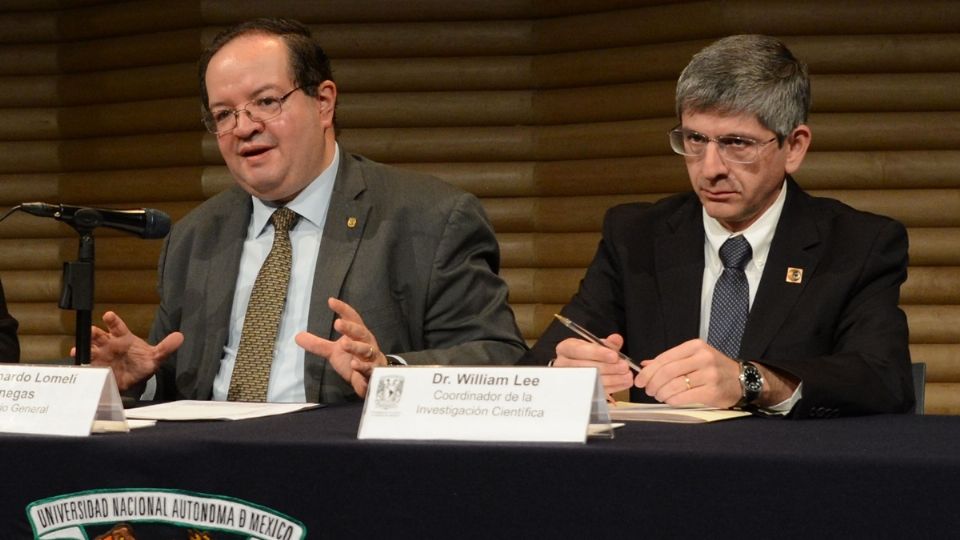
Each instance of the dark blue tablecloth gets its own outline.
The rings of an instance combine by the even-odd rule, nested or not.
[[[163,423],[127,434],[109,434],[78,438],[0,435],[0,538],[29,538],[32,534],[25,509],[33,502],[76,492],[130,488],[174,490],[218,495],[260,505],[304,524],[308,538],[805,538],[954,538],[960,529],[956,495],[960,480],[960,417],[904,415],[805,421],[753,418],[698,425],[632,423],[619,430],[613,440],[592,439],[586,444],[550,444],[357,441],[360,406],[347,404],[276,417],[230,422]],[[149,538],[149,524],[137,525],[138,539]]]

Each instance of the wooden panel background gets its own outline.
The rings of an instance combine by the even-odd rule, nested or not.
[[[960,3],[948,1],[770,1],[488,0],[478,2],[361,0],[273,1],[182,0],[115,2],[96,0],[0,0],[0,175],[0,207],[31,200],[117,207],[157,207],[178,218],[198,203],[232,183],[212,139],[200,126],[195,61],[202,47],[223,26],[260,15],[291,16],[308,23],[318,34],[332,58],[341,96],[338,117],[343,147],[378,160],[432,173],[479,195],[496,226],[503,250],[503,271],[524,336],[532,342],[574,290],[594,251],[604,210],[614,203],[656,199],[689,187],[681,160],[670,153],[665,134],[674,124],[672,98],[675,79],[693,52],[720,36],[748,31],[779,36],[810,66],[813,83],[813,148],[797,179],[809,190],[902,220],[909,228],[911,267],[902,302],[909,318],[913,359],[928,363],[927,413],[960,414],[960,115]],[[61,262],[76,258],[77,234],[62,224],[17,212],[0,225],[0,272],[13,313],[20,321],[24,362],[62,360],[73,343],[73,315],[58,309]],[[97,310],[118,309],[139,334],[146,334],[157,299],[154,284],[159,241],[141,240],[105,230],[97,231]]]

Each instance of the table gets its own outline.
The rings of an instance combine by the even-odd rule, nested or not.
[[[960,529],[960,513],[954,496],[960,484],[960,417],[896,415],[802,421],[750,418],[700,425],[632,423],[620,429],[613,440],[592,439],[586,444],[552,444],[360,441],[355,438],[361,410],[355,403],[306,411],[284,416],[229,422],[163,423],[127,434],[106,434],[80,438],[0,434],[0,538],[28,538],[32,535],[24,509],[32,502],[72,492],[126,488],[169,489],[226,496],[269,508],[304,524],[309,538],[752,538],[953,538]]]

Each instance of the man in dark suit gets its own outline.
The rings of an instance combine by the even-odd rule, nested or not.
[[[8,311],[4,291],[0,283],[0,362],[15,363],[19,362],[20,354],[20,348],[17,334],[18,322]]]
[[[507,301],[507,286],[497,275],[500,252],[492,229],[476,197],[429,177],[381,165],[341,150],[335,139],[334,116],[337,94],[327,58],[304,26],[291,20],[261,19],[228,30],[217,37],[200,59],[201,97],[207,128],[217,135],[218,147],[238,185],[205,202],[176,224],[165,244],[159,265],[161,302],[148,343],[132,334],[115,313],[105,314],[106,331],[94,329],[93,364],[111,364],[121,388],[139,391],[146,381],[158,398],[236,399],[237,367],[244,361],[245,338],[271,328],[277,330],[260,359],[268,363],[269,381],[261,398],[270,401],[316,401],[331,403],[364,397],[373,367],[391,364],[514,363],[526,349]],[[278,232],[275,216],[293,210],[287,252],[288,284],[260,296],[280,300],[279,322],[262,323],[250,313],[277,240],[288,235]]]
[[[606,347],[575,338],[559,322],[550,326],[524,362],[597,367],[609,393],[630,388],[633,399],[654,399],[673,405],[700,403],[718,407],[746,407],[803,418],[908,411],[913,401],[906,317],[898,307],[900,286],[907,276],[907,237],[903,225],[891,219],[857,211],[836,201],[808,196],[790,176],[799,168],[812,138],[806,122],[811,97],[806,67],[779,41],[765,36],[731,36],[715,43],[695,55],[678,80],[676,106],[680,125],[669,134],[672,148],[684,158],[694,191],[666,198],[653,205],[622,205],[607,212],[600,247],[578,291],[562,314],[604,338]],[[641,363],[637,374],[616,353],[619,349]]]

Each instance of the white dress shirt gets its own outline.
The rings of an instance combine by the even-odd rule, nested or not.
[[[751,308],[760,282],[774,236],[785,202],[787,189],[784,181],[777,199],[759,218],[745,230],[740,233],[733,234],[703,210],[703,219],[705,232],[704,255],[705,262],[702,282],[699,336],[702,340],[707,341],[713,294],[716,282],[723,270],[723,265],[719,255],[719,249],[726,240],[741,233],[750,244],[753,255],[744,270],[749,286],[749,304]],[[788,412],[801,396],[801,385],[796,390],[791,398],[770,408],[774,412]]]

